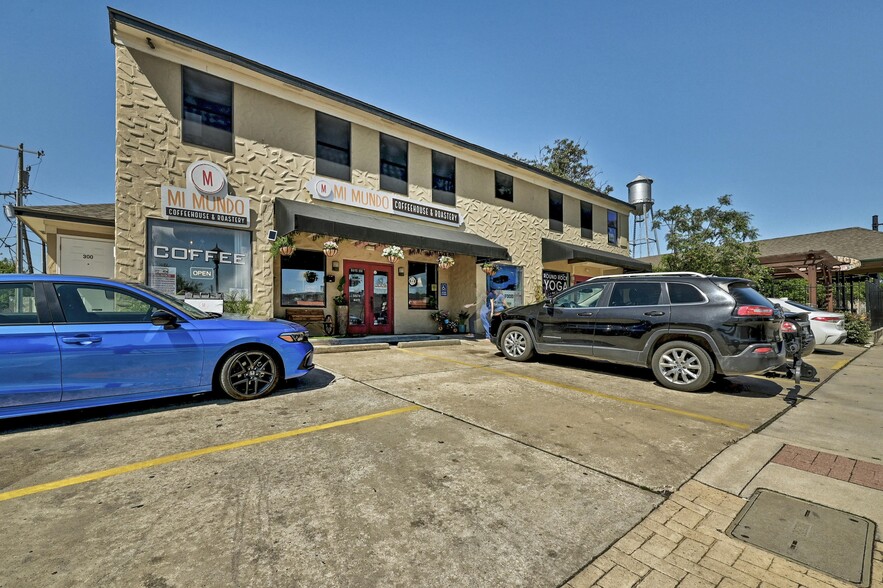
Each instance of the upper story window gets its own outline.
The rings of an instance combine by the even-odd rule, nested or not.
[[[580,210],[581,234],[582,238],[591,240],[593,237],[593,217],[592,213],[593,207],[591,203],[582,201],[580,203]]]
[[[436,151],[432,151],[432,196],[433,202],[454,206],[456,205],[456,180],[455,176],[456,160],[453,156],[442,153]]]
[[[347,182],[351,181],[350,158],[351,131],[349,122],[317,111],[316,116],[316,170],[317,174],[343,180]]]
[[[618,213],[614,211],[608,210],[607,217],[607,223],[608,243],[616,245],[618,241],[619,234]]]
[[[182,81],[183,109],[182,132],[184,142],[230,153],[233,153],[233,134],[232,130],[233,104],[233,86],[232,82],[186,67],[182,67]]]
[[[380,133],[380,189],[402,194],[408,194],[408,143],[404,140]]]
[[[549,190],[549,229],[552,231],[563,232],[563,196],[561,193]]]
[[[507,174],[501,172],[495,171],[495,198],[513,202],[514,200],[513,177]]]

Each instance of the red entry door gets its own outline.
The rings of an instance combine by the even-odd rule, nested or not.
[[[344,268],[347,277],[346,290],[349,303],[349,312],[347,334],[393,334],[393,284],[394,266],[384,264],[375,264],[353,261],[345,261]]]

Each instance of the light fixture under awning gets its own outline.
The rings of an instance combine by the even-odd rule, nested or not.
[[[615,267],[619,267],[629,271],[649,272],[652,268],[650,264],[627,256],[587,248],[543,238],[542,243],[542,259],[544,263],[563,260],[572,263],[591,262]]]
[[[509,260],[510,256],[506,248],[472,233],[442,228],[418,222],[410,222],[378,216],[355,213],[329,207],[282,199],[275,199],[275,229],[283,235],[293,231],[313,233],[356,240],[423,249],[435,250],[493,260]]]

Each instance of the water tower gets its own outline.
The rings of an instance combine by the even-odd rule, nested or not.
[[[647,257],[653,255],[659,255],[659,249],[657,232],[653,226],[653,202],[651,192],[652,179],[640,175],[627,184],[629,195],[629,203],[636,208],[631,235],[631,254],[633,258]],[[655,247],[655,253],[651,250]]]

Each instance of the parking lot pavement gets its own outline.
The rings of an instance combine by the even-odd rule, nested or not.
[[[284,585],[559,586],[645,517],[664,498],[663,486],[679,484],[729,443],[765,421],[783,406],[785,380],[749,379],[725,382],[702,394],[676,394],[653,385],[647,372],[561,359],[523,364],[504,361],[489,344],[321,355],[317,370],[269,398],[239,404],[211,396],[2,422],[0,450],[0,542],[0,587],[105,585],[144,586]],[[828,364],[845,361],[844,356],[828,356]]]

